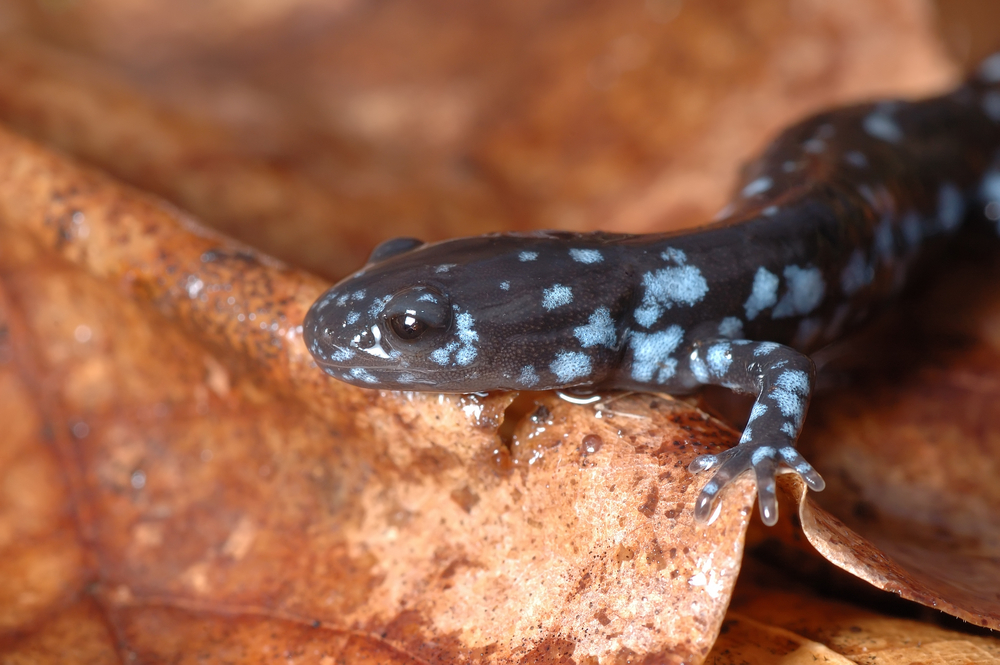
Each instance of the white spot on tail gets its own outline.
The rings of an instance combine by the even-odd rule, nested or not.
[[[603,261],[603,256],[600,251],[592,249],[578,249],[574,248],[569,250],[570,255],[574,261],[586,264],[593,264]]]
[[[938,197],[938,218],[943,228],[947,233],[956,230],[962,222],[965,214],[965,202],[961,192],[955,184],[945,183],[940,186]]]
[[[777,291],[779,283],[779,278],[762,266],[757,271],[755,275],[751,294],[744,305],[746,318],[751,321],[763,310],[772,306],[777,302]]]
[[[554,284],[551,288],[543,290],[542,306],[547,310],[551,310],[558,307],[566,305],[572,302],[573,298],[571,288],[558,284]]]
[[[535,385],[539,382],[539,378],[535,371],[534,366],[528,365],[523,367],[517,380],[519,384],[523,385],[526,387],[531,387]]]
[[[699,269],[688,264],[645,273],[642,282],[644,289],[642,305],[634,312],[635,319],[639,325],[648,328],[658,320],[665,310],[672,308],[675,304],[691,306],[701,301],[708,292],[708,285]]]
[[[864,154],[855,150],[845,152],[844,156],[844,160],[849,164],[858,168],[867,168],[869,164],[868,160]]]
[[[671,261],[679,265],[683,264],[687,261],[686,253],[682,250],[674,248],[666,248],[660,255],[663,260],[667,261]]]
[[[629,344],[632,351],[632,364],[631,375],[634,380],[643,383],[652,383],[663,384],[676,374],[677,360],[670,355],[675,352],[683,338],[683,329],[677,325],[672,325],[665,331],[654,333],[633,332],[629,338]]]
[[[827,143],[819,138],[814,138],[806,141],[803,145],[804,152],[812,154],[822,154],[826,149]]]
[[[718,326],[718,332],[721,336],[733,339],[739,338],[743,336],[743,322],[737,317],[731,316],[723,319]]]
[[[859,249],[855,249],[850,258],[847,264],[841,272],[841,286],[845,294],[849,296],[853,295],[864,287],[872,283],[874,276],[874,269],[870,266],[865,258],[864,253]]]
[[[764,176],[754,180],[746,185],[741,192],[743,196],[749,198],[768,191],[773,186],[773,181],[769,176]]]
[[[591,358],[582,352],[570,352],[562,351],[557,354],[555,359],[550,365],[550,369],[556,376],[560,383],[566,384],[576,379],[588,376],[591,371]]]
[[[616,341],[616,331],[608,308],[602,307],[596,310],[589,318],[588,324],[574,328],[574,334],[578,339],[582,347],[587,348],[599,345],[614,348]]]
[[[905,137],[902,130],[891,115],[890,109],[881,106],[864,118],[863,123],[863,127],[866,133],[875,138],[894,144],[898,143]]]
[[[788,286],[788,290],[772,311],[772,318],[783,318],[811,313],[821,302],[825,292],[825,283],[819,269],[814,267],[804,268],[792,265],[786,267],[783,273]]]

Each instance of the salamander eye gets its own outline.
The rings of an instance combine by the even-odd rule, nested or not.
[[[444,331],[451,325],[451,310],[445,297],[436,291],[425,287],[411,287],[397,293],[389,300],[383,311],[383,318],[388,329],[397,340],[404,342],[412,342]]]
[[[416,318],[415,313],[407,313],[407,314],[395,316],[389,319],[389,324],[393,332],[401,339],[409,341],[416,339],[422,335],[428,328],[424,322]]]

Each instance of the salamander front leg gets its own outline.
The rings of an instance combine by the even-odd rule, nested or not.
[[[696,500],[695,517],[700,521],[708,521],[721,489],[751,468],[756,476],[759,508],[763,522],[770,526],[776,524],[778,512],[774,480],[782,463],[799,474],[812,490],[821,491],[825,486],[823,479],[795,449],[814,386],[815,368],[810,358],[789,347],[769,342],[718,339],[695,343],[688,358],[690,372],[699,383],[725,386],[736,391],[758,394],[749,419],[738,445],[720,454],[699,456],[688,468],[694,473],[718,467],[718,471],[705,486]]]

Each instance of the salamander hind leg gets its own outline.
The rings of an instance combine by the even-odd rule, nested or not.
[[[795,448],[814,386],[815,368],[809,357],[789,347],[769,342],[717,339],[693,344],[689,359],[689,369],[694,378],[702,384],[720,385],[737,391],[758,394],[749,419],[738,445],[718,455],[701,455],[688,466],[692,473],[717,468],[716,473],[704,487],[696,500],[695,518],[704,522],[710,518],[720,492],[731,482],[745,472],[752,470],[755,474],[761,518],[768,526],[776,524],[778,514],[775,486],[776,475],[784,465],[800,475],[812,490],[821,491],[825,486],[823,479]]]

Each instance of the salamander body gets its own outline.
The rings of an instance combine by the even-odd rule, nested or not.
[[[970,81],[947,95],[917,102],[888,101],[823,112],[786,130],[746,169],[736,196],[714,223],[691,232],[650,235],[550,232],[492,234],[428,244],[402,238],[380,244],[364,268],[328,290],[312,307],[303,325],[307,346],[319,365],[333,377],[361,387],[448,392],[561,389],[654,391],[681,394],[711,383],[758,396],[739,445],[719,455],[698,457],[691,470],[718,469],[696,499],[695,516],[707,520],[721,488],[747,470],[755,472],[762,519],[769,524],[776,522],[775,475],[781,466],[791,467],[815,490],[823,489],[823,479],[794,449],[813,389],[815,370],[808,354],[858,326],[903,287],[916,263],[965,226],[1000,221],[1000,53],[986,59]]]

